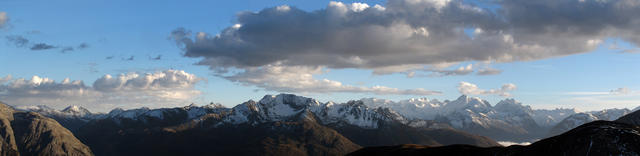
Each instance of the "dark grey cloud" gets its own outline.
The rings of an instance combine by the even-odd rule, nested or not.
[[[114,58],[114,56],[109,56],[105,57],[105,59],[109,60]]]
[[[26,47],[29,43],[30,41],[22,36],[18,35],[10,35],[5,37],[9,44],[13,45],[17,47]]]
[[[63,48],[62,48],[60,52],[64,53],[76,50],[72,47],[65,47]]]
[[[76,47],[79,49],[84,49],[89,48],[89,44],[87,43],[82,43]]]
[[[385,6],[363,7],[363,4],[345,4],[333,1],[326,9],[307,12],[291,6],[289,9],[267,8],[258,12],[245,12],[238,14],[235,25],[228,27],[218,34],[194,33],[182,28],[174,30],[171,37],[185,49],[185,56],[203,58],[199,64],[217,68],[234,68],[257,67],[280,62],[285,65],[324,66],[331,68],[349,68],[372,69],[391,66],[414,64],[431,64],[468,61],[485,61],[504,62],[542,59],[592,51],[607,38],[616,37],[636,44],[640,43],[640,9],[638,0],[619,0],[615,1],[599,0],[509,0],[495,1],[495,5],[500,6],[495,12],[458,0],[447,1],[423,0],[389,0]],[[476,29],[472,37],[464,33],[464,29]]]
[[[73,51],[78,50],[80,50],[85,49],[89,47],[89,44],[85,43],[82,43],[80,44],[76,47],[69,46],[63,47],[61,51],[60,52],[64,53]]]
[[[85,49],[89,47],[89,44],[86,43],[82,43],[75,47],[71,46],[56,46],[46,43],[38,43],[32,44],[32,42],[28,39],[23,36],[19,35],[10,35],[5,37],[5,40],[6,38],[8,44],[13,45],[16,47],[20,48],[24,48],[26,47],[34,51],[42,50],[46,50],[60,48],[60,52],[64,53],[73,51],[78,50]]]
[[[405,73],[410,77],[417,71],[422,72],[427,71],[439,76],[471,74],[473,70],[433,70],[433,66],[471,61],[500,63],[507,62],[536,60],[589,52],[598,47],[605,39],[616,38],[636,45],[640,43],[640,0],[500,0],[486,2],[498,6],[493,9],[484,8],[463,0],[388,0],[384,6],[377,5],[371,6],[361,3],[346,4],[339,2],[332,2],[324,9],[309,11],[287,6],[267,8],[257,12],[244,12],[237,14],[234,24],[217,33],[208,33],[193,31],[183,28],[175,29],[170,36],[184,51],[184,57],[203,58],[198,64],[207,66],[219,74],[231,74],[226,77],[242,76],[237,73],[223,73],[234,69],[254,73],[265,73],[271,66],[339,69],[348,68],[372,70],[374,74]],[[281,88],[277,90],[295,90],[295,86],[287,85],[275,85],[247,79],[245,84],[265,88]],[[477,75],[499,74],[500,70],[486,68],[478,70]],[[275,80],[291,78],[290,77],[268,77]],[[469,34],[467,30],[474,30]]]
[[[44,43],[36,43],[38,44],[33,44],[35,45],[31,46],[30,50],[36,51],[39,50],[46,50],[58,48],[59,47],[51,45]]]
[[[149,57],[150,60],[161,60],[162,59],[162,55],[159,55],[155,57]]]
[[[132,55],[128,58],[122,58],[122,60],[127,61],[133,61],[135,57]]]

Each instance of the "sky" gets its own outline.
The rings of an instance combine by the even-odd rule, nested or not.
[[[292,93],[326,101],[343,102],[371,97],[394,100],[425,97],[430,99],[453,100],[463,94],[480,97],[494,104],[505,98],[513,98],[536,109],[573,108],[584,111],[614,108],[634,108],[640,105],[640,73],[640,50],[637,46],[640,42],[640,0],[506,0],[494,1],[472,0],[444,0],[332,1],[282,0],[188,1],[62,0],[53,2],[44,0],[0,0],[0,101],[16,106],[45,105],[59,109],[76,104],[96,112],[107,112],[113,108],[172,107],[218,103],[231,107],[251,99],[256,100],[267,94]]]

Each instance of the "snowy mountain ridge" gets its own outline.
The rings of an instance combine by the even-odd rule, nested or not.
[[[577,113],[569,116],[564,119],[553,127],[549,132],[548,136],[556,135],[562,133],[579,126],[583,124],[598,120],[612,121],[632,112],[631,110],[624,108],[626,109],[607,109],[599,111],[594,111]]]
[[[446,100],[442,102],[436,99],[428,99],[424,98],[405,100],[397,102],[389,100],[370,98],[361,99],[366,105],[373,108],[380,107],[389,108],[396,111],[409,119],[433,120],[437,117],[446,117],[452,114],[466,114],[470,116],[476,116],[476,118],[469,120],[480,122],[481,118],[496,120],[502,120],[506,117],[514,117],[506,120],[520,121],[522,116],[530,116],[539,126],[548,127],[555,125],[567,116],[577,113],[574,109],[536,110],[513,99],[506,99],[499,102],[493,107],[488,101],[479,98],[463,95],[453,101]],[[458,125],[459,129],[462,123],[452,123],[452,125]]]
[[[390,100],[370,98],[365,98],[342,103],[327,102],[323,103],[311,98],[289,94],[279,94],[277,95],[267,95],[258,101],[250,100],[231,108],[227,108],[219,104],[211,104],[203,106],[190,105],[183,107],[151,109],[146,107],[126,110],[119,108],[114,109],[108,113],[92,113],[82,107],[70,106],[60,111],[44,106],[26,107],[22,109],[38,112],[44,115],[79,120],[87,122],[94,119],[110,119],[119,124],[126,120],[157,123],[162,121],[175,122],[202,121],[211,113],[217,114],[215,126],[248,124],[253,125],[271,122],[290,121],[305,118],[312,119],[324,125],[343,126],[353,125],[365,129],[376,129],[382,124],[388,122],[397,122],[414,128],[455,129],[500,140],[522,142],[540,138],[548,133],[549,129],[561,121],[565,122],[574,121],[569,127],[573,127],[586,122],[596,120],[612,120],[627,113],[610,110],[605,110],[603,115],[596,112],[588,112],[586,117],[580,118],[580,113],[573,109],[536,110],[513,99],[505,99],[492,106],[488,101],[479,98],[463,95],[452,101],[448,100],[440,101],[436,99],[418,98],[403,100],[396,102]],[[73,125],[82,125],[82,122],[74,122]],[[573,116],[577,120],[564,119]]]
[[[245,123],[254,124],[266,122],[282,121],[301,114],[307,112],[313,113],[323,124],[346,124],[355,125],[364,128],[377,128],[379,121],[405,120],[400,114],[388,109],[372,109],[368,107],[361,101],[351,101],[346,103],[338,104],[331,102],[322,103],[314,99],[298,96],[291,94],[281,94],[277,95],[268,95],[257,102],[251,100],[232,108],[230,115],[223,119],[224,123],[239,124]]]

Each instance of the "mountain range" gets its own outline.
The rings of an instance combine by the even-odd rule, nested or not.
[[[392,145],[407,144],[421,144],[411,148],[440,147],[458,147],[454,144],[467,144],[469,149],[484,151],[495,149],[499,151],[511,151],[520,145],[501,148],[496,140],[515,142],[532,142],[554,134],[560,134],[586,123],[597,120],[613,120],[630,112],[628,109],[617,109],[589,112],[579,112],[573,109],[536,110],[513,99],[505,99],[492,106],[488,101],[464,95],[452,101],[446,100],[442,101],[423,98],[405,100],[396,102],[388,100],[369,98],[341,103],[327,102],[323,103],[314,99],[290,94],[266,95],[259,101],[249,100],[230,109],[216,103],[203,106],[190,105],[185,107],[153,109],[143,108],[126,110],[117,108],[107,113],[92,113],[82,107],[71,106],[59,111],[45,106],[23,107],[24,111],[38,113],[55,120],[68,129],[97,155],[205,155],[213,153],[223,155],[343,155],[365,147],[399,148]],[[628,127],[613,125],[624,129]]]
[[[232,108],[228,108],[213,104],[200,107],[191,105],[186,107],[154,109],[143,108],[129,110],[115,109],[106,114],[79,113],[83,110],[72,106],[61,111],[50,110],[45,107],[31,107],[26,109],[53,117],[61,121],[78,121],[76,122],[66,122],[68,127],[73,128],[77,137],[88,145],[98,155],[139,155],[143,154],[160,155],[205,155],[212,152],[224,155],[230,154],[253,155],[343,155],[365,146],[378,146],[410,143],[436,146],[454,144],[470,144],[483,147],[500,146],[497,142],[490,138],[467,133],[433,121],[409,120],[389,108],[369,108],[361,99],[339,104],[331,102],[322,103],[314,99],[288,94],[281,94],[276,96],[268,95],[258,101],[249,100]],[[246,149],[241,151],[230,149]]]
[[[447,100],[443,101],[431,100],[425,98],[417,99],[412,99],[395,102],[388,100],[375,99],[371,98],[362,100],[369,106],[374,107],[390,108],[410,120],[430,120],[447,124],[456,129],[470,133],[489,137],[499,141],[522,142],[527,142],[539,139],[543,137],[547,134],[548,130],[565,118],[576,113],[575,109],[535,110],[513,99],[506,99],[499,102],[493,106],[487,101],[479,98],[463,95],[452,101]]]
[[[526,146],[516,145],[505,147],[480,147],[469,145],[460,145],[438,146],[439,147],[420,145],[407,145],[367,147],[349,154],[350,156],[371,155],[468,155],[472,153],[472,155],[488,156],[503,155],[523,155],[527,156],[546,155],[640,155],[640,144],[637,143],[640,141],[640,126],[617,122],[599,120],[582,125],[560,135],[541,140]]]
[[[350,154],[351,156],[368,155],[467,155],[472,152],[475,155],[485,155],[489,156],[500,155],[600,155],[640,155],[640,123],[640,111],[635,111],[631,113],[626,113],[628,110],[614,109],[576,114],[581,117],[569,117],[564,120],[571,120],[575,123],[593,119],[592,115],[602,119],[607,118],[611,119],[612,116],[602,116],[612,111],[612,115],[627,114],[613,121],[597,120],[580,125],[570,130],[559,135],[546,138],[526,146],[516,145],[505,147],[480,147],[469,145],[453,145],[433,147],[435,146],[409,144],[390,146],[366,147]],[[585,119],[587,120],[573,120],[577,118]],[[589,116],[589,118],[584,118],[581,116]]]

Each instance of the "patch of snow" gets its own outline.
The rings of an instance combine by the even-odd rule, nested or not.
[[[532,143],[530,142],[519,142],[503,141],[498,141],[499,144],[506,147],[508,146],[515,145],[529,145]]]

